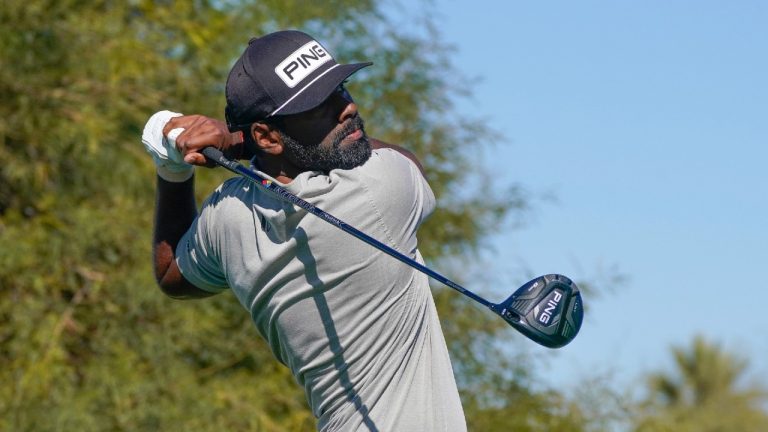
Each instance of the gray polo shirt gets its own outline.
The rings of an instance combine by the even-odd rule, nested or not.
[[[448,354],[426,276],[318,218],[278,198],[239,176],[224,182],[205,202],[199,215],[177,247],[177,262],[184,277],[201,289],[217,292],[230,288],[249,313],[277,359],[288,367],[304,390],[321,431],[464,431],[466,426]],[[363,166],[350,170],[334,170],[328,174],[305,172],[283,187],[294,194],[408,256],[423,262],[417,248],[416,229],[435,208],[434,194],[414,163],[392,149],[377,149]]]

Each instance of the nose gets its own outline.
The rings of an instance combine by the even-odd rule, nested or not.
[[[358,114],[358,107],[354,102],[345,100],[346,104],[339,114],[338,123],[342,123],[348,119],[354,117]]]

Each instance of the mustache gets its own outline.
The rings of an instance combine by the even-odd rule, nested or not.
[[[339,131],[335,134],[334,138],[334,142],[341,141],[345,137],[351,133],[359,129],[364,131],[364,122],[362,118],[357,114],[352,117],[346,120]]]

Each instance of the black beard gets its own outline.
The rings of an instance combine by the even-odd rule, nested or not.
[[[349,120],[342,129],[324,138],[320,144],[312,145],[303,145],[282,131],[278,131],[283,141],[286,151],[286,156],[299,167],[308,170],[328,172],[334,169],[351,169],[361,165],[369,159],[372,151],[371,146],[363,128],[364,122],[358,115]],[[342,148],[341,143],[345,137],[357,129],[363,131],[363,136],[359,139]]]

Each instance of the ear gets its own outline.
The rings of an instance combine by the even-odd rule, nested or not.
[[[265,123],[256,122],[251,125],[250,132],[258,150],[270,155],[279,155],[283,153],[283,143],[279,133],[273,126]]]

